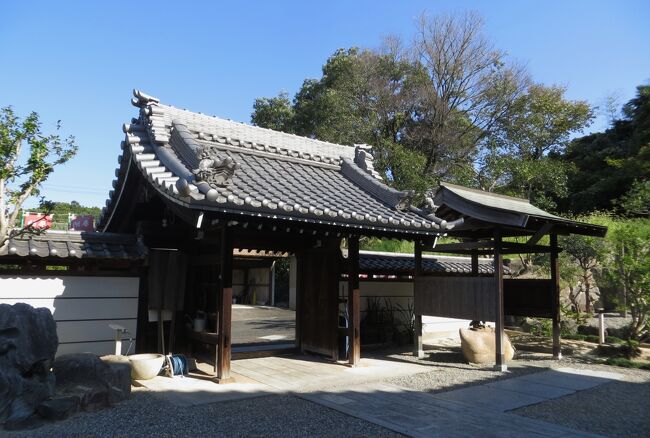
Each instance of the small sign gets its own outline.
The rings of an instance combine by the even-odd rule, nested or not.
[[[94,217],[91,215],[72,215],[69,228],[70,230],[91,232],[94,231]]]
[[[33,213],[29,212],[24,215],[24,228],[30,227],[36,230],[46,230],[52,227],[53,215],[44,215],[41,213]]]

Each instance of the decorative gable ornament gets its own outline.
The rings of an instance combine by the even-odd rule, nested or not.
[[[381,180],[381,176],[374,168],[373,162],[374,158],[371,152],[372,146],[365,144],[355,144],[355,154],[354,163],[361,169],[370,175],[376,178]]]
[[[235,171],[241,167],[230,157],[221,159],[208,147],[203,147],[199,153],[198,157],[200,161],[197,169],[192,170],[197,182],[204,182],[214,189],[226,187],[231,183]]]

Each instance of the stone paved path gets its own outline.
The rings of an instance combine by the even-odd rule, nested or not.
[[[157,378],[142,384],[178,406],[189,406],[276,394],[291,394],[412,437],[463,437],[475,435],[483,437],[593,437],[597,436],[550,423],[510,413],[511,410],[565,396],[615,380],[624,379],[619,373],[560,368],[434,394],[417,391],[383,382],[390,377],[428,372],[430,368],[417,364],[363,358],[360,367],[351,368],[326,362],[310,356],[293,356],[238,360],[231,363],[236,384],[216,385],[209,380]]]
[[[430,394],[381,383],[373,383],[299,394],[303,398],[413,437],[463,437],[475,435],[486,437],[593,437],[597,436],[546,422],[519,416],[506,411],[567,395],[623,377],[618,373],[599,372],[562,368],[437,394]]]

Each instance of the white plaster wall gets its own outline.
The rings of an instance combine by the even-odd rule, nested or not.
[[[57,325],[57,334],[60,340],[57,355],[78,352],[92,352],[98,354],[114,354],[114,332],[108,324],[117,324],[124,327],[136,338],[139,279],[130,277],[96,277],[62,276],[43,277],[29,276],[0,276],[0,303],[11,304],[22,302],[32,306],[48,308],[52,313]],[[122,343],[123,354],[127,351],[129,341]],[[135,350],[135,340],[131,352]]]

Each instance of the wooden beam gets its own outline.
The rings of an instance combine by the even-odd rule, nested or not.
[[[435,246],[431,251],[444,253],[467,254],[471,255],[476,253],[481,255],[493,253],[494,244],[491,242],[465,242],[461,243],[443,244]],[[530,245],[522,243],[512,242],[502,242],[501,250],[501,254],[534,253],[550,253],[552,249],[548,246],[540,245]]]
[[[232,305],[232,283],[233,261],[233,230],[223,227],[221,234],[221,244],[220,283],[220,293],[218,299],[218,332],[219,336],[217,348],[216,367],[216,379],[217,383],[227,383],[231,381],[230,372],[231,350],[231,327]]]
[[[547,222],[543,224],[541,228],[526,242],[526,245],[535,245],[542,237],[550,232],[553,226],[553,225]]]
[[[505,362],[504,345],[504,298],[503,275],[503,267],[502,269],[503,259],[501,249],[502,240],[501,239],[501,231],[496,227],[494,234],[494,274],[496,293],[495,308],[495,351],[496,361],[495,368],[500,371],[507,371],[507,366]]]
[[[550,256],[551,272],[551,277],[553,292],[553,316],[552,323],[553,345],[553,357],[558,360],[562,358],[561,351],[561,338],[560,340],[561,324],[560,297],[559,270],[558,252],[558,243],[557,234],[550,234],[551,252]]]
[[[489,241],[473,241],[469,242],[465,242],[442,244],[436,245],[431,251],[447,252],[451,252],[455,250],[462,250],[485,249],[489,249],[494,248],[494,243]]]
[[[350,346],[348,359],[351,366],[358,366],[360,359],[360,297],[359,274],[359,236],[350,236],[348,240],[348,309],[349,318],[348,330]]]
[[[414,349],[413,354],[418,358],[424,358],[423,344],[422,339],[422,314],[414,314],[415,321],[414,328]],[[418,277],[422,276],[423,271],[422,264],[422,244],[418,239],[414,243],[414,283],[417,282]]]
[[[478,257],[479,255],[478,250],[472,250],[471,253],[471,272],[473,276],[478,276],[479,272],[479,262]]]

